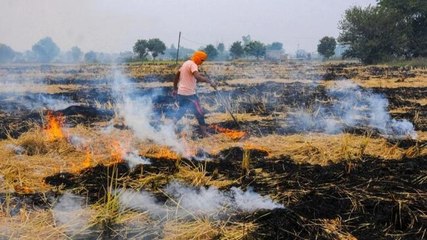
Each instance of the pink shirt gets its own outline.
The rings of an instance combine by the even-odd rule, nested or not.
[[[187,60],[187,61],[183,63],[183,64],[179,70],[180,71],[180,75],[178,85],[178,89],[177,93],[180,95],[192,95],[196,94],[196,86],[197,80],[194,76],[194,72],[198,71],[198,65],[191,60]]]

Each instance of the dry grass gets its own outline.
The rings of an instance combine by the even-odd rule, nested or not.
[[[219,178],[215,177],[215,180],[212,175],[206,171],[205,167],[201,166],[200,167],[187,165],[182,163],[179,167],[179,171],[175,174],[174,173],[174,178],[183,180],[188,183],[194,186],[214,186],[218,188],[221,188],[229,186],[237,182],[237,180],[232,180],[224,178]]]
[[[246,239],[247,235],[257,230],[257,225],[253,223],[246,223],[222,221],[213,221],[207,218],[199,218],[195,220],[179,220],[179,219],[167,221],[164,228],[164,239],[214,239],[235,240]]]
[[[68,239],[64,232],[64,228],[55,226],[54,218],[51,211],[49,210],[28,211],[23,208],[22,207],[18,215],[5,217],[0,217],[0,238],[3,239],[56,239]]]

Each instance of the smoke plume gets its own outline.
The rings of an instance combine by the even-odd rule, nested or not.
[[[151,99],[153,96],[149,97],[145,96],[138,96],[134,90],[135,88],[129,80],[118,71],[115,71],[114,82],[112,87],[113,95],[117,102],[116,108],[119,115],[124,118],[125,124],[131,128],[139,139],[144,140],[151,140],[159,144],[168,146],[178,153],[184,154],[184,148],[174,131],[174,126],[172,122],[168,124],[163,124],[154,119],[153,107]]]
[[[290,115],[287,121],[294,122],[296,130],[303,131],[319,131],[333,134],[342,132],[345,128],[358,127],[368,127],[378,131],[383,135],[389,138],[416,138],[416,133],[413,124],[406,120],[397,120],[392,118],[387,110],[388,108],[388,100],[382,95],[373,93],[370,91],[362,89],[354,83],[347,81],[342,81],[338,86],[329,90],[328,95],[332,101],[332,104],[319,104],[310,109],[301,109]]]

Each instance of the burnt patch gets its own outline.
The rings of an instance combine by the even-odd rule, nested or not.
[[[100,109],[90,106],[77,105],[71,106],[66,108],[62,110],[55,111],[54,114],[63,116],[67,118],[67,123],[71,124],[79,124],[83,123],[86,124],[90,124],[94,122],[111,120],[114,116],[114,112],[112,110]]]

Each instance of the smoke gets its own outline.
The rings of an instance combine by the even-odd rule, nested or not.
[[[250,189],[246,191],[233,187],[229,192],[222,192],[215,187],[211,186],[209,188],[201,187],[191,187],[177,182],[173,182],[164,188],[164,192],[171,198],[164,204],[158,203],[152,195],[144,191],[138,192],[130,190],[125,190],[121,189],[117,191],[121,203],[123,207],[142,211],[146,211],[152,216],[162,218],[166,216],[184,217],[193,216],[220,216],[227,213],[244,211],[251,212],[261,209],[266,209],[283,208],[283,206],[274,202],[266,196],[262,196],[254,192]]]
[[[34,111],[47,109],[54,110],[54,111],[64,109],[73,105],[81,105],[68,99],[64,97],[54,98],[50,96],[46,96],[42,94],[21,93],[17,94],[12,92],[7,92],[8,97],[4,100],[5,106],[2,106],[2,109],[6,111],[11,112],[15,111],[19,109]],[[16,85],[17,87],[21,87],[20,85]]]
[[[163,124],[154,118],[155,114],[153,112],[153,105],[150,97],[141,97],[136,94],[134,85],[124,76],[120,72],[116,70],[114,74],[114,81],[112,87],[113,95],[117,102],[116,109],[119,115],[124,118],[125,124],[132,129],[137,137],[142,140],[151,140],[159,144],[168,146],[178,153],[184,154],[184,146],[175,133],[173,123]]]
[[[68,234],[74,235],[82,233],[89,224],[90,218],[93,213],[87,209],[89,208],[82,208],[85,202],[83,197],[78,196],[67,192],[57,200],[58,201],[52,210],[53,210],[53,214],[56,224],[65,228]]]
[[[217,214],[223,212],[232,202],[230,198],[226,196],[226,194],[221,192],[216,188],[212,186],[208,188],[201,187],[199,188],[191,188],[183,185],[177,182],[172,182],[166,187],[165,192],[174,198],[179,206],[184,209],[196,215],[208,215]]]
[[[389,138],[405,138],[410,137],[416,139],[416,134],[413,124],[406,120],[397,120],[392,118],[387,110],[388,108],[388,100],[382,95],[373,93],[370,91],[362,89],[354,83],[347,81],[341,81],[337,87],[330,89],[327,93],[332,100],[332,104],[319,104],[315,106],[311,110],[305,109],[301,109],[290,115],[287,120],[294,123],[297,130],[304,131],[319,131],[332,134],[341,133],[345,128],[354,127],[368,127],[377,131]]]
[[[244,192],[240,189],[232,186],[231,191],[233,193],[235,205],[236,208],[242,210],[242,211],[251,212],[255,211],[259,209],[267,209],[284,208],[283,205],[277,204],[279,203],[274,203],[271,199],[265,196],[262,196],[254,192],[252,188],[250,188],[245,192]]]
[[[131,169],[138,165],[142,164],[146,165],[147,164],[151,164],[151,163],[148,159],[144,158],[139,155],[137,150],[135,150],[131,152],[127,152],[125,156],[123,158],[127,163],[128,165]]]
[[[131,190],[119,189],[116,193],[119,197],[119,201],[123,208],[127,208],[140,211],[147,211],[152,217],[156,218],[160,218],[160,219],[165,217],[167,213],[167,209],[161,204],[157,202],[155,198],[149,193],[144,191],[138,192]]]

